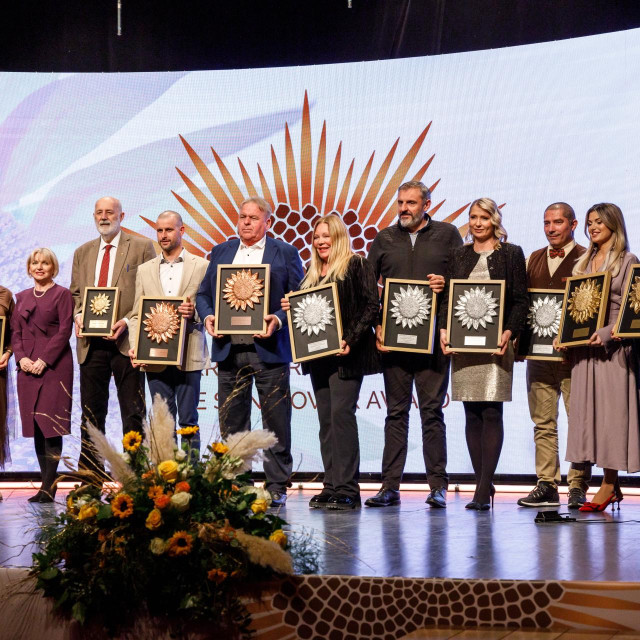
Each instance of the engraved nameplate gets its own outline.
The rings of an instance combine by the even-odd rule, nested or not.
[[[308,344],[307,348],[308,352],[312,353],[321,350],[328,349],[328,342],[325,338],[325,340],[318,341]]]
[[[398,334],[397,339],[397,344],[413,345],[417,345],[417,335]]]
[[[630,328],[632,329],[636,329],[640,328],[640,320],[633,320],[630,324]]]
[[[250,326],[251,324],[251,317],[245,316],[233,316],[235,317],[231,317],[231,325],[234,326]]]
[[[572,338],[588,337],[590,334],[590,330],[589,326],[584,328],[574,330],[572,334]]]
[[[168,349],[151,348],[149,351],[149,356],[153,358],[167,358],[168,356]]]
[[[88,328],[91,329],[104,329],[108,328],[108,320],[91,320],[90,319]]]
[[[464,346],[486,346],[486,336],[465,336],[464,341]]]
[[[534,344],[532,348],[532,353],[542,355],[549,355],[554,353],[553,345],[539,344]]]

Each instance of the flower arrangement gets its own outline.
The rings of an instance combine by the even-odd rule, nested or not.
[[[152,616],[167,616],[178,624],[199,620],[231,635],[247,635],[250,619],[243,603],[248,588],[294,572],[317,572],[317,549],[308,536],[285,533],[286,521],[267,511],[271,501],[269,491],[248,484],[251,462],[277,441],[271,432],[260,430],[239,433],[208,447],[200,461],[189,446],[198,427],[180,428],[184,448],[175,445],[173,419],[162,401],[155,399],[151,424],[145,427],[144,440],[138,432],[127,432],[122,441],[124,453],[114,450],[101,432],[89,426],[94,448],[109,466],[112,483],[94,482],[78,487],[67,496],[66,510],[44,529],[41,550],[33,555],[32,571],[45,595],[55,599],[55,608],[81,622],[90,621],[101,623],[112,633],[131,624],[142,611]]]

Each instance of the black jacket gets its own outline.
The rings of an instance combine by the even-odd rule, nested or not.
[[[516,338],[525,325],[529,304],[527,292],[526,267],[525,258],[520,246],[508,243],[504,243],[486,259],[491,279],[496,280],[505,280],[505,301],[503,319],[503,331],[510,330],[512,334],[512,340]],[[450,258],[448,271],[443,296],[443,303],[440,308],[440,327],[445,328],[447,324],[449,293],[449,280],[454,279],[461,279],[468,278],[480,258],[479,254],[474,251],[473,244],[467,244],[453,251]]]

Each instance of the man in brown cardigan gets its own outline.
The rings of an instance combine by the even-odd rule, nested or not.
[[[82,439],[79,467],[93,471],[101,468],[94,456],[86,432],[87,421],[104,432],[108,407],[110,378],[113,374],[117,390],[122,422],[123,433],[133,430],[141,431],[145,411],[143,374],[133,368],[129,358],[128,324],[134,302],[137,267],[156,256],[152,241],[136,237],[121,230],[121,222],[125,215],[118,199],[104,196],[95,203],[94,220],[100,236],[84,244],[74,252],[71,287],[75,305],[74,311],[77,341],[77,358],[80,370],[80,386],[82,413]],[[118,319],[112,327],[113,334],[110,338],[78,336],[82,329],[82,307],[85,288],[96,286],[119,287]]]
[[[564,361],[527,360],[527,386],[530,414],[534,424],[534,434],[537,486],[525,497],[517,501],[524,507],[559,506],[558,484],[561,479],[558,443],[557,423],[559,399],[562,394],[567,414],[569,410],[569,400],[571,380],[571,366]],[[577,224],[574,209],[563,201],[548,206],[544,214],[544,229],[549,245],[532,253],[527,262],[527,279],[529,288],[561,290],[565,288],[566,279],[571,276],[574,265],[587,249],[575,243],[573,235]],[[567,477],[569,488],[568,508],[577,508],[584,503],[591,472],[590,467],[578,469],[571,467]]]

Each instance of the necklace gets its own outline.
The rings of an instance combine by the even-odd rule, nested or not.
[[[53,283],[52,283],[38,295],[37,291],[36,290],[34,286],[33,293],[34,297],[38,298],[42,298],[46,293],[53,285]]]

